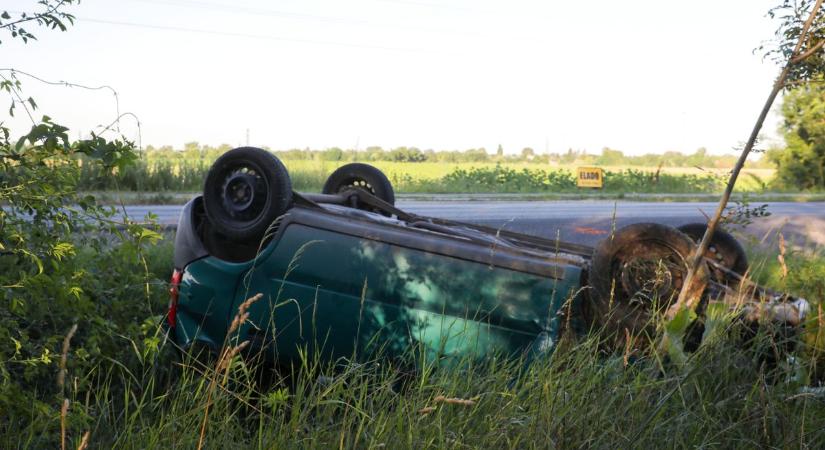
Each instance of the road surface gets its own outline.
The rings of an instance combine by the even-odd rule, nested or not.
[[[712,215],[717,203],[697,202],[670,202],[664,203],[642,202],[585,201],[422,201],[398,201],[397,206],[404,210],[417,214],[504,228],[508,230],[550,238],[559,236],[562,240],[584,244],[594,244],[610,231],[614,216],[617,227],[639,222],[656,222],[677,226],[687,223],[706,221],[703,214]],[[760,240],[772,241],[777,231],[782,231],[786,238],[800,245],[825,246],[825,202],[796,203],[792,202],[768,202],[769,217],[755,219],[746,231]],[[126,206],[126,212],[132,220],[140,220],[150,212],[156,214],[161,224],[176,225],[181,209],[180,205]]]

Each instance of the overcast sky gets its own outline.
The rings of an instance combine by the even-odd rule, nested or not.
[[[778,0],[487,1],[479,0],[84,0],[71,10],[79,19],[67,33],[38,30],[39,41],[27,45],[4,38],[0,51],[0,65],[30,72],[46,79],[113,86],[119,94],[121,112],[130,111],[140,118],[142,144],[182,146],[183,142],[245,144],[248,128],[250,144],[275,148],[399,146],[439,149],[496,148],[500,143],[508,153],[527,147],[558,152],[571,148],[597,152],[605,145],[632,154],[673,150],[691,152],[703,146],[715,153],[728,152],[745,140],[779,69],[752,51],[771,36],[777,25],[764,15]],[[112,93],[43,86],[23,78],[27,91],[41,104],[41,110],[82,134],[116,117]],[[20,10],[33,4],[34,0],[4,0],[1,9]],[[777,115],[771,115],[764,131],[767,138],[776,136]],[[129,138],[138,138],[133,123],[126,119],[122,130]]]

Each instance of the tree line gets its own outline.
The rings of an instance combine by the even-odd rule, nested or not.
[[[590,165],[613,166],[726,168],[732,166],[737,158],[733,155],[712,155],[703,147],[689,154],[673,151],[669,151],[659,154],[627,155],[622,151],[605,147],[598,153],[589,153],[584,150],[569,149],[565,152],[540,153],[529,147],[525,147],[517,153],[506,153],[501,145],[493,153],[484,148],[475,148],[464,150],[436,150],[405,146],[388,149],[377,146],[371,146],[364,149],[344,149],[337,147],[322,149],[298,149],[276,150],[263,146],[285,160],[309,160],[339,162],[361,161],[366,162],[375,161],[416,163],[423,162],[466,163],[494,162],[507,163],[533,163],[555,165]],[[204,145],[197,142],[187,142],[181,149],[166,145],[158,147],[148,146],[142,151],[147,159],[187,160],[205,160],[210,161],[232,148],[228,143],[216,146]],[[766,161],[761,160],[752,162],[751,167],[771,167]]]

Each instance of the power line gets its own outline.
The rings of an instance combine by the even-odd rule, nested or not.
[[[354,19],[347,19],[286,11],[227,4],[186,0],[130,0],[137,2],[155,4],[167,6],[178,6],[192,8],[254,15],[259,16],[263,15],[268,16],[336,23],[346,23],[362,25],[375,25],[375,23],[367,21]]]
[[[176,6],[199,9],[262,16],[267,16],[301,20],[374,27],[434,32],[470,36],[478,36],[478,33],[457,33],[453,30],[425,27],[413,27],[359,19],[335,17],[262,8],[220,3],[186,0],[130,0],[136,2],[147,3],[168,6]]]
[[[426,2],[410,0],[376,0],[385,3],[392,3],[406,5],[417,6],[421,6],[431,8],[436,8],[453,10],[460,11],[476,11],[470,8],[451,5],[440,3]]]
[[[220,3],[198,1],[192,0],[132,0],[130,1],[167,6],[173,6],[251,15],[276,17],[290,19],[362,26],[430,32],[457,36],[491,38],[489,34],[473,32],[457,32],[456,30],[439,28],[402,25],[360,19],[344,18],[262,8]],[[377,0],[382,2],[435,7],[441,7],[449,9],[462,9],[446,5],[411,3],[401,0],[396,1],[388,0]]]
[[[265,8],[261,8],[217,3],[186,0],[130,0],[136,2],[147,3],[168,6],[177,6],[200,9],[234,13],[249,14],[259,16],[263,15],[268,16],[336,23],[352,23],[360,25],[372,25],[375,23],[359,20],[351,20],[332,17],[276,10]]]
[[[160,25],[132,22],[108,20],[84,17],[76,17],[76,21],[80,22],[83,21],[92,23],[134,27],[167,31],[183,32],[254,39],[301,43],[305,44],[320,45],[326,45],[355,48],[405,52],[428,52],[427,50],[414,48],[405,48],[340,42],[284,37],[258,34],[231,32],[164,25]]]

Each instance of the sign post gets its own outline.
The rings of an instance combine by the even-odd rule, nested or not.
[[[597,188],[599,189],[603,188],[604,182],[604,172],[602,168],[596,167],[579,167],[576,169],[577,177],[577,186],[581,188]]]

